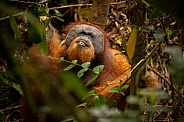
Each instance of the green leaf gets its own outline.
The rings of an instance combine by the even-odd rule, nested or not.
[[[130,86],[128,85],[124,85],[119,89],[123,90],[128,88]]]
[[[95,107],[99,107],[105,104],[105,100],[104,96],[100,94],[100,95],[94,97],[94,105]]]
[[[74,64],[77,64],[78,61],[76,60],[72,60],[73,65]]]
[[[129,95],[126,100],[127,100],[127,103],[137,105],[140,103],[141,103],[141,100],[143,102],[145,100],[140,98],[140,97],[132,95]]]
[[[81,99],[83,100],[91,96],[96,94],[96,90],[95,89],[90,91]]]
[[[135,49],[137,38],[137,27],[134,27],[129,37],[127,46],[127,50],[126,50],[128,58],[131,60],[132,59],[134,55]]]
[[[111,107],[116,104],[116,100],[108,99],[107,97],[106,102],[109,107]]]
[[[0,80],[1,79],[3,83],[8,84],[9,84],[9,81],[5,78],[2,76],[0,76]]]
[[[69,91],[70,91],[76,95],[77,97],[82,98],[86,95],[88,91],[87,90],[84,86],[80,79],[77,78],[75,74],[73,74],[70,72],[62,72],[60,75],[61,80],[64,85],[68,90]]]
[[[52,17],[50,17],[43,23],[45,23],[45,27],[47,27],[51,21],[52,19]]]
[[[86,83],[85,87],[86,87],[90,84],[95,80],[96,80],[96,79],[98,76],[98,74],[93,74],[90,80]]]
[[[84,7],[86,8],[83,8],[78,11],[79,15],[83,17],[84,18],[89,18],[91,14],[91,9],[88,7]]]
[[[141,95],[146,96],[148,99],[151,105],[154,105],[158,97],[160,98],[158,99],[168,99],[169,97],[168,93],[161,89],[155,88],[143,88],[145,89],[141,89],[140,94]]]
[[[41,41],[38,45],[42,54],[45,54],[47,51],[47,47],[46,36],[45,27],[41,28],[44,29],[41,31],[44,31],[40,33],[42,33],[41,36]]]
[[[65,57],[62,57],[58,59],[57,63],[61,63],[61,62],[65,61],[64,58]]]
[[[119,92],[120,90],[120,86],[116,86],[108,90],[108,92],[115,93],[115,92]]]
[[[82,64],[82,67],[85,68],[89,68],[89,67],[91,63],[90,62],[86,62]]]
[[[16,21],[14,17],[13,16],[9,16],[10,24],[12,29],[14,33],[16,38],[21,39],[21,33],[19,29]]]
[[[31,40],[33,42],[36,44],[40,43],[42,39],[41,34],[39,31],[40,22],[38,12],[38,6],[36,5],[30,5],[28,8],[27,12],[28,28],[28,33]]]
[[[75,64],[71,64],[67,66],[63,71],[67,71],[71,69],[76,66]]]
[[[39,46],[41,53],[44,54],[47,52],[46,34],[46,27],[44,22],[40,22],[40,20],[39,16],[38,11],[40,8],[40,6],[36,5],[30,5],[28,8],[27,14],[28,26],[28,33],[31,40],[33,42],[36,44],[40,43]]]
[[[83,69],[80,69],[82,70],[78,71],[77,75],[80,79],[84,74],[84,72],[85,72],[89,69],[87,68]]]
[[[153,35],[155,39],[156,40],[160,42],[164,42],[165,34],[165,33],[157,31],[156,30],[154,34],[153,32]]]
[[[181,47],[177,46],[166,46],[164,49],[166,53],[168,53],[172,55],[173,57],[173,59],[171,63],[169,63],[168,68],[170,74],[172,79],[173,80],[170,80],[175,82],[180,86],[184,85],[183,78],[184,80],[184,64],[183,53]]]
[[[4,117],[5,119],[5,113],[4,112],[0,112],[0,119],[1,121]]]
[[[23,95],[23,92],[19,84],[15,83],[14,84],[13,82],[12,87],[16,90],[22,95]]]
[[[60,2],[61,2],[65,5],[67,5],[67,1],[65,0],[60,0]]]
[[[63,16],[58,10],[54,9],[54,11],[57,17],[62,17]]]
[[[83,107],[84,107],[88,104],[86,102],[78,105],[77,106],[76,108]]]
[[[104,65],[100,65],[98,66],[97,66],[93,68],[93,72],[97,74],[101,74],[99,73],[104,69]]]
[[[170,37],[173,33],[173,31],[171,30],[167,30],[167,34],[166,32],[167,36],[168,37],[170,38]]]

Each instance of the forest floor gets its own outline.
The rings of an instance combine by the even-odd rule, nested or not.
[[[127,2],[124,0],[120,0],[117,2],[114,0],[111,4],[108,18],[107,23],[105,30],[106,31],[113,48],[120,50],[125,54],[126,46],[125,46],[131,32],[131,27],[135,17],[137,17],[136,13],[143,13],[144,16],[140,16],[140,19],[143,19],[144,21],[142,28],[150,28],[141,31],[140,36],[146,40],[147,44],[146,52],[149,54],[158,43],[154,36],[153,31],[166,32],[166,37],[155,53],[151,57],[147,64],[148,69],[152,70],[157,76],[161,84],[162,89],[164,89],[169,95],[169,99],[162,101],[157,100],[157,104],[155,104],[155,107],[160,107],[165,106],[167,109],[167,111],[159,110],[158,109],[153,112],[152,117],[148,120],[151,122],[155,122],[164,121],[171,122],[177,120],[178,122],[182,122],[184,119],[184,88],[179,89],[178,85],[172,83],[167,66],[170,61],[173,57],[167,55],[164,50],[164,47],[170,45],[177,45],[181,46],[184,45],[184,41],[180,41],[182,40],[183,26],[181,22],[178,26],[171,15],[163,13],[158,17],[154,19],[151,23],[148,21],[148,17],[146,15],[150,14],[150,9],[132,0]],[[18,93],[16,89],[11,87],[9,83],[5,84],[2,82],[0,82],[0,118],[2,122],[8,122],[12,121],[17,122],[22,122],[21,107],[19,101],[22,96]],[[76,12],[79,7],[77,7],[70,10],[69,18],[63,18],[67,23],[63,22],[63,27],[70,22],[75,21],[85,21],[85,19],[80,18]],[[3,72],[6,68],[4,58],[0,58],[0,71]],[[51,21],[55,24],[53,25],[56,26],[55,21]],[[174,88],[171,87],[174,86]]]

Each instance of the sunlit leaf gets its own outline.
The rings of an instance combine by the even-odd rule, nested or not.
[[[121,90],[127,89],[129,86],[130,85],[123,85],[121,88]]]
[[[167,30],[166,35],[167,33],[167,37],[170,37],[173,33],[173,31],[171,30]]]
[[[116,86],[108,90],[108,92],[112,92],[113,93],[121,91],[120,90],[120,86]]]
[[[137,29],[138,28],[134,27],[129,37],[128,41],[127,50],[126,50],[128,58],[131,60],[133,58],[135,50],[135,47],[137,39]]]
[[[85,7],[85,8],[80,9],[78,13],[80,13],[78,14],[84,18],[89,18],[91,13],[91,9],[89,7]]]
[[[21,33],[19,29],[16,21],[14,17],[13,16],[9,16],[10,24],[12,29],[14,33],[16,38],[21,39]]]
[[[76,66],[75,64],[71,64],[67,66],[63,71],[67,71],[71,69]]]
[[[96,94],[96,90],[95,89],[90,91],[82,98],[83,100],[91,96]]]
[[[72,60],[73,65],[74,64],[77,64],[78,61],[76,60]]]
[[[88,68],[89,67],[91,63],[90,62],[86,62],[82,64],[83,69],[84,68]]]
[[[97,66],[93,68],[93,72],[97,74],[101,74],[99,73],[103,70],[104,66],[105,65],[101,65]]]
[[[64,57],[62,57],[58,59],[57,63],[60,63],[64,61]]]
[[[86,102],[84,103],[82,103],[76,106],[78,107],[75,108],[84,107],[88,104]]]
[[[56,15],[56,16],[61,17],[63,16],[58,10],[54,9],[54,11]]]
[[[88,69],[89,68],[83,68],[85,69],[80,69],[82,70],[78,71],[77,75],[80,79]]]

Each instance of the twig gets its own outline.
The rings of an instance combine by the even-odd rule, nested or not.
[[[18,13],[11,16],[18,16],[24,14],[26,12],[22,12]],[[8,17],[10,16],[5,16],[7,17],[0,18],[0,21],[6,19],[10,18]]]
[[[1,112],[13,109],[20,108],[22,106],[20,105],[16,106],[10,107],[3,109],[1,109],[0,112]]]
[[[171,84],[169,80],[167,79],[161,74],[156,70],[152,68],[150,67],[152,66],[147,65],[148,68],[152,70],[155,74],[162,78],[165,82],[171,86]],[[173,87],[176,92],[178,93],[178,89],[177,91],[176,87]]]
[[[49,8],[49,10],[58,9],[60,9],[72,7],[77,7],[88,6],[92,6],[92,4],[78,4],[74,5],[70,5],[55,7]],[[121,1],[123,2],[116,2],[110,3],[110,5],[114,5],[119,4],[126,3],[126,1]],[[26,12],[22,12],[18,13],[11,16],[18,16],[23,14]],[[0,22],[1,21],[5,19],[8,19],[9,17],[10,16],[5,16],[7,17],[0,18]],[[34,2],[26,2],[24,3],[37,4]],[[12,0],[11,1],[23,2],[25,1]]]

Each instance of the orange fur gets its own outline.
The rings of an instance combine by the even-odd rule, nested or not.
[[[101,94],[105,96],[106,98],[110,98],[112,94],[108,92],[109,89],[124,84],[127,79],[130,75],[130,71],[131,67],[127,59],[124,55],[122,55],[120,51],[113,49],[110,48],[110,44],[106,34],[105,31],[98,26],[87,22],[76,22],[68,25],[65,29],[65,33],[68,34],[72,28],[76,25],[79,25],[84,24],[92,26],[98,29],[103,34],[104,38],[104,48],[103,52],[98,54],[96,53],[93,45],[90,40],[88,49],[87,47],[83,48],[78,47],[76,43],[78,39],[79,38],[75,38],[70,44],[68,48],[65,44],[60,44],[63,43],[59,38],[58,33],[55,29],[52,36],[47,37],[48,45],[49,45],[48,50],[46,56],[50,56],[50,58],[43,58],[43,57],[39,52],[37,45],[33,45],[29,52],[30,54],[31,61],[42,65],[39,66],[48,66],[51,73],[55,74],[61,72],[68,64],[64,62],[58,63],[57,64],[57,60],[61,57],[65,57],[65,59],[70,60],[77,60],[81,64],[85,62],[90,61],[91,63],[91,67],[89,68],[93,68],[96,66],[100,65],[104,65],[104,69],[103,70],[99,76],[89,88],[90,89],[95,89],[97,90],[97,94]],[[119,108],[123,109],[125,105],[125,97],[127,96],[120,95],[116,95],[112,98],[117,100],[119,104],[117,104]],[[83,79],[85,83],[86,82],[90,79],[92,73],[88,72],[87,72]],[[126,90],[125,89],[125,94],[128,95],[130,91]],[[36,96],[41,94],[34,94]],[[125,84],[129,84],[129,80],[128,82]]]
[[[94,58],[95,57],[94,54],[95,56],[94,52],[94,48],[91,42],[90,43],[90,47],[88,48],[85,47],[85,48],[80,47],[80,49],[77,45],[76,42],[78,38],[77,38],[73,40],[67,50],[68,58],[68,60],[77,60],[79,64],[80,63],[81,64],[85,62],[91,62]]]

